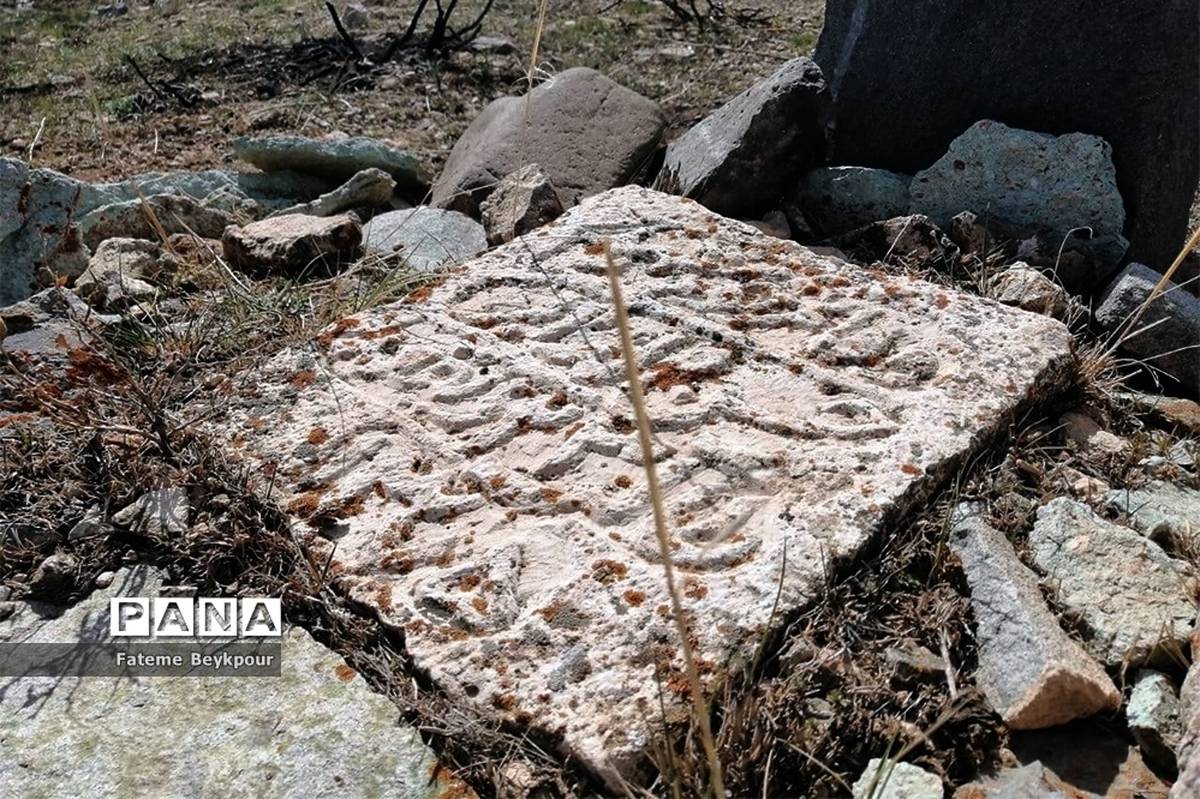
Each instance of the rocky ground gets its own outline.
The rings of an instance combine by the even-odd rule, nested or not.
[[[499,2],[474,45],[376,58],[404,16],[394,7],[340,8],[350,45],[318,5],[282,0],[218,14],[216,4],[7,4],[1,90],[10,158],[0,160],[0,642],[105,641],[111,596],[279,596],[289,628],[283,673],[273,678],[15,678],[0,688],[0,795],[458,796],[713,795],[715,754],[727,796],[981,797],[1018,795],[1192,797],[1200,782],[1194,657],[1200,517],[1200,312],[1193,256],[1175,263],[1196,181],[1175,188],[1131,165],[1102,118],[1090,130],[1040,132],[974,115],[913,169],[880,162],[844,163],[835,154],[869,132],[852,127],[883,34],[905,33],[885,16],[843,41],[837,19],[811,61],[822,4],[726,4],[723,19],[683,23],[658,4],[623,2],[587,15],[552,3],[539,37],[535,10]],[[611,279],[625,292],[634,362],[624,353]],[[646,470],[639,407],[649,420],[656,475]],[[1157,187],[1155,226],[1130,202]],[[175,743],[146,748],[135,737],[150,726]],[[711,713],[697,715],[690,662]],[[663,580],[664,550],[676,571],[675,589]],[[631,404],[630,366],[645,397]]]

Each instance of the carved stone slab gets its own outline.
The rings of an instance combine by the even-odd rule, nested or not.
[[[759,634],[817,596],[831,560],[853,556],[886,521],[918,502],[1024,404],[1055,386],[1071,356],[1068,332],[1060,323],[914,279],[888,276],[815,254],[713,214],[691,201],[628,186],[591,198],[552,225],[476,259],[440,283],[395,304],[344,319],[307,347],[286,353],[238,389],[234,445],[263,464],[299,525],[332,550],[333,569],[346,589],[404,632],[414,663],[450,694],[495,716],[559,736],[564,748],[608,781],[638,773],[649,738],[661,727],[660,686],[672,721],[686,714],[686,691],[617,344],[600,242],[608,236],[619,259],[645,382],[689,622],[706,679],[753,653]]]

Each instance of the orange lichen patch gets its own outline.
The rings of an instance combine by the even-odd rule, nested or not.
[[[301,518],[310,518],[316,514],[320,506],[322,490],[310,490],[295,497],[287,506],[287,511]]]
[[[471,605],[479,614],[483,615],[487,613],[488,609],[488,604],[487,600],[480,596],[476,596],[471,599]]]
[[[623,597],[628,604],[635,607],[639,606],[644,602],[646,595],[643,591],[631,589],[624,592]]]
[[[70,364],[66,370],[67,376],[72,382],[81,383],[93,380],[102,384],[111,384],[119,382],[125,378],[125,372],[110,361],[95,353],[85,348],[69,349],[68,358]]]
[[[435,562],[436,565],[443,568],[452,564],[456,558],[453,550],[448,550],[439,556]]]
[[[320,446],[329,440],[329,434],[323,427],[318,426],[311,429],[307,435],[307,441],[311,444]]]
[[[297,389],[302,389],[306,388],[315,382],[316,376],[312,370],[305,369],[297,372],[291,377],[289,381],[292,386]]]
[[[555,503],[563,496],[563,491],[549,487],[543,487],[540,492],[541,498],[548,503]]]
[[[554,393],[546,403],[547,407],[552,408],[561,408],[565,406],[570,402],[568,396],[564,391],[560,390]]]
[[[385,484],[380,480],[375,480],[372,485],[372,492],[381,499],[386,501],[388,498],[388,494]]]
[[[383,569],[401,574],[407,574],[413,571],[416,565],[414,559],[406,555],[402,552],[396,552],[388,555],[383,558],[380,564]]]
[[[432,295],[434,287],[433,284],[427,284],[412,291],[405,297],[403,301],[408,304],[419,304],[428,301]]]
[[[481,576],[476,573],[470,573],[462,577],[456,586],[458,590],[464,592],[473,590],[481,584],[482,580]]]
[[[365,496],[359,495],[352,495],[342,499],[340,505],[340,509],[344,516],[355,516],[361,514],[364,509]]]
[[[316,340],[319,345],[323,347],[328,347],[334,339],[340,336],[347,331],[361,325],[361,320],[354,317],[347,317],[338,321],[334,326],[317,336]]]
[[[802,290],[801,288],[801,293],[806,296],[814,296],[818,295],[822,292],[822,288],[818,285],[814,283],[806,284]]]
[[[585,254],[594,256],[603,254],[604,250],[604,244],[601,242],[594,242],[585,246],[584,249]]]
[[[491,700],[491,704],[498,709],[512,712],[518,705],[518,700],[513,694],[504,694],[502,695],[494,695]]]
[[[375,601],[378,607],[385,612],[389,612],[393,609],[392,594],[392,588],[390,584],[382,584],[375,589],[374,595]]]
[[[493,490],[498,490],[506,484],[506,477],[503,475],[495,475],[488,479],[488,486]]]
[[[539,615],[547,622],[551,623],[568,607],[567,603],[561,600],[554,600],[548,605],[535,611]]]
[[[614,484],[618,487],[624,489],[631,487],[632,483],[632,479],[627,475],[618,475],[614,480]]]
[[[563,436],[564,440],[568,439],[584,427],[584,423],[580,422],[572,425],[565,429]]]
[[[911,463],[907,463],[901,466],[901,471],[906,474],[915,476],[922,474],[922,469],[916,465]]]
[[[399,325],[390,325],[374,330],[366,331],[362,333],[361,338],[368,340],[374,340],[391,336],[403,331],[403,326]]]
[[[349,683],[357,676],[357,672],[349,666],[343,663],[335,667],[334,674],[337,678],[339,680],[344,683]]]
[[[683,593],[688,597],[694,599],[703,599],[708,593],[708,588],[694,578],[690,577],[685,580]]]
[[[621,562],[609,559],[602,559],[592,564],[592,579],[604,584],[611,584],[617,580],[625,578],[628,572],[628,566]]]
[[[667,391],[674,386],[683,385],[688,385],[712,379],[720,374],[712,370],[681,369],[675,364],[668,362],[663,362],[653,366],[654,375],[647,383],[650,388],[656,388],[662,391]]]
[[[944,294],[940,293],[935,296],[935,304],[938,309],[945,309],[950,303],[949,298]]]

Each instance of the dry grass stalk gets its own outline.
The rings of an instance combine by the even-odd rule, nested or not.
[[[718,757],[707,706],[691,646],[680,593],[676,581],[666,521],[665,505],[654,458],[652,436],[627,313],[620,284],[620,277],[609,241],[604,241],[604,250],[612,300],[638,433],[653,513],[655,532],[664,569],[665,579],[672,606],[673,616],[679,637],[693,705],[693,710],[708,763],[710,785],[714,798],[724,799],[725,794],[720,761]]]

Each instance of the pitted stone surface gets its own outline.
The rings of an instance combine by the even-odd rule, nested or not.
[[[888,518],[918,501],[1020,405],[1055,385],[1070,357],[1068,331],[1058,322],[907,278],[871,273],[712,214],[693,202],[630,186],[590,198],[554,224],[488,253],[408,300],[342,320],[304,348],[281,355],[234,396],[233,444],[264,465],[300,525],[336,542],[332,568],[346,589],[404,631],[413,662],[451,695],[487,713],[562,736],[563,746],[605,779],[632,772],[660,720],[658,666],[670,716],[683,718],[686,694],[617,346],[600,242],[609,236],[620,264],[654,425],[677,565],[701,665],[708,676],[747,653],[767,624],[817,597],[830,558],[852,556]]]

